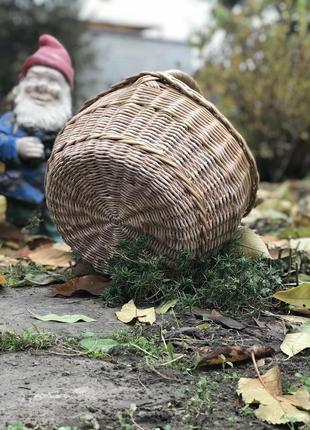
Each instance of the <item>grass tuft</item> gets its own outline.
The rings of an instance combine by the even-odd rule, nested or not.
[[[10,425],[4,430],[29,430],[29,427],[25,427],[22,423],[16,423],[11,425]]]
[[[122,304],[133,298],[137,303],[148,302],[158,303],[164,301],[177,298],[179,307],[212,307],[225,310],[235,311],[246,306],[261,307],[264,299],[271,294],[281,286],[281,268],[272,266],[269,262],[263,259],[254,260],[242,254],[235,242],[231,242],[221,251],[195,259],[187,252],[181,252],[176,262],[172,265],[166,257],[150,255],[145,245],[145,239],[134,242],[120,242],[118,252],[110,261],[110,270],[112,278],[110,287],[104,290],[102,297],[106,304],[112,306]]]
[[[33,331],[24,330],[19,333],[15,333],[9,332],[0,333],[0,352],[11,352],[22,351],[30,349],[46,349],[52,346],[55,342],[55,341],[52,335],[43,332],[39,330]]]

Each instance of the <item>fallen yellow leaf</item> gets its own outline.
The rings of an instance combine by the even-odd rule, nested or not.
[[[300,388],[293,394],[283,395],[281,385],[281,376],[279,368],[276,366],[268,371],[261,377],[264,383],[264,386],[259,379],[245,378],[240,378],[237,392],[241,395],[246,404],[259,404],[259,408],[255,410],[256,417],[261,420],[273,424],[283,424],[294,421],[306,423],[310,423],[310,415],[308,411],[310,410],[310,394],[304,388]]]
[[[310,323],[307,322],[297,328],[296,332],[287,334],[280,348],[281,348],[282,352],[286,354],[290,358],[295,355],[307,348],[310,348]]]
[[[139,322],[152,324],[156,321],[156,317],[155,308],[153,307],[149,308],[143,309],[137,309],[137,317]]]
[[[71,266],[72,260],[71,250],[69,246],[65,244],[57,243],[52,244],[46,244],[41,246],[37,248],[33,251],[28,254],[28,258],[35,263],[38,264],[57,267],[61,267],[66,268]]]
[[[270,259],[271,257],[269,253],[268,249],[266,245],[259,235],[249,228],[243,227],[237,230],[236,239],[238,239],[240,247],[244,254],[252,258],[257,258],[261,257]]]
[[[116,315],[119,320],[125,323],[129,323],[137,318],[141,323],[146,323],[153,324],[156,320],[155,308],[154,307],[143,309],[138,309],[135,304],[133,300],[130,301],[122,306],[121,310],[116,312]]]
[[[129,302],[123,305],[120,311],[116,312],[116,315],[119,320],[125,323],[128,323],[137,318],[137,309],[135,305],[133,300],[130,300]]]
[[[310,308],[310,283],[304,283],[296,287],[286,290],[279,291],[272,296],[278,299],[293,306]]]

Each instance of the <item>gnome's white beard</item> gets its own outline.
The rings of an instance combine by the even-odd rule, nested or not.
[[[71,95],[69,86],[65,83],[67,87],[62,89],[61,93],[54,94],[55,96],[52,100],[40,101],[39,103],[30,95],[32,88],[30,88],[28,83],[21,81],[16,90],[15,105],[14,112],[16,116],[17,124],[26,128],[35,128],[42,129],[46,131],[57,131],[63,127],[72,114],[71,105]],[[51,88],[47,88],[48,93],[53,94],[53,84],[51,84]]]

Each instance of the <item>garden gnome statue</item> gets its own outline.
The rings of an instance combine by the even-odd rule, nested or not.
[[[0,172],[0,193],[7,197],[7,220],[20,227],[32,225],[32,220],[41,220],[32,233],[45,234],[57,239],[57,232],[50,219],[45,205],[44,186],[44,179],[47,160],[50,154],[57,133],[71,116],[71,89],[73,84],[74,72],[68,52],[57,39],[50,35],[44,34],[39,37],[39,48],[34,54],[27,58],[21,70],[19,83],[14,89],[13,94],[14,108],[0,117],[0,162],[5,165],[5,171]]]

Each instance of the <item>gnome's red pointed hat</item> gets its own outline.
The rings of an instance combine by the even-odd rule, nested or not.
[[[57,70],[62,73],[67,80],[70,85],[73,86],[74,76],[74,72],[71,60],[68,52],[62,44],[54,37],[48,34],[42,34],[39,39],[39,48],[34,54],[27,58],[24,64],[20,74],[20,78],[24,77],[29,69],[34,66],[45,66]]]

